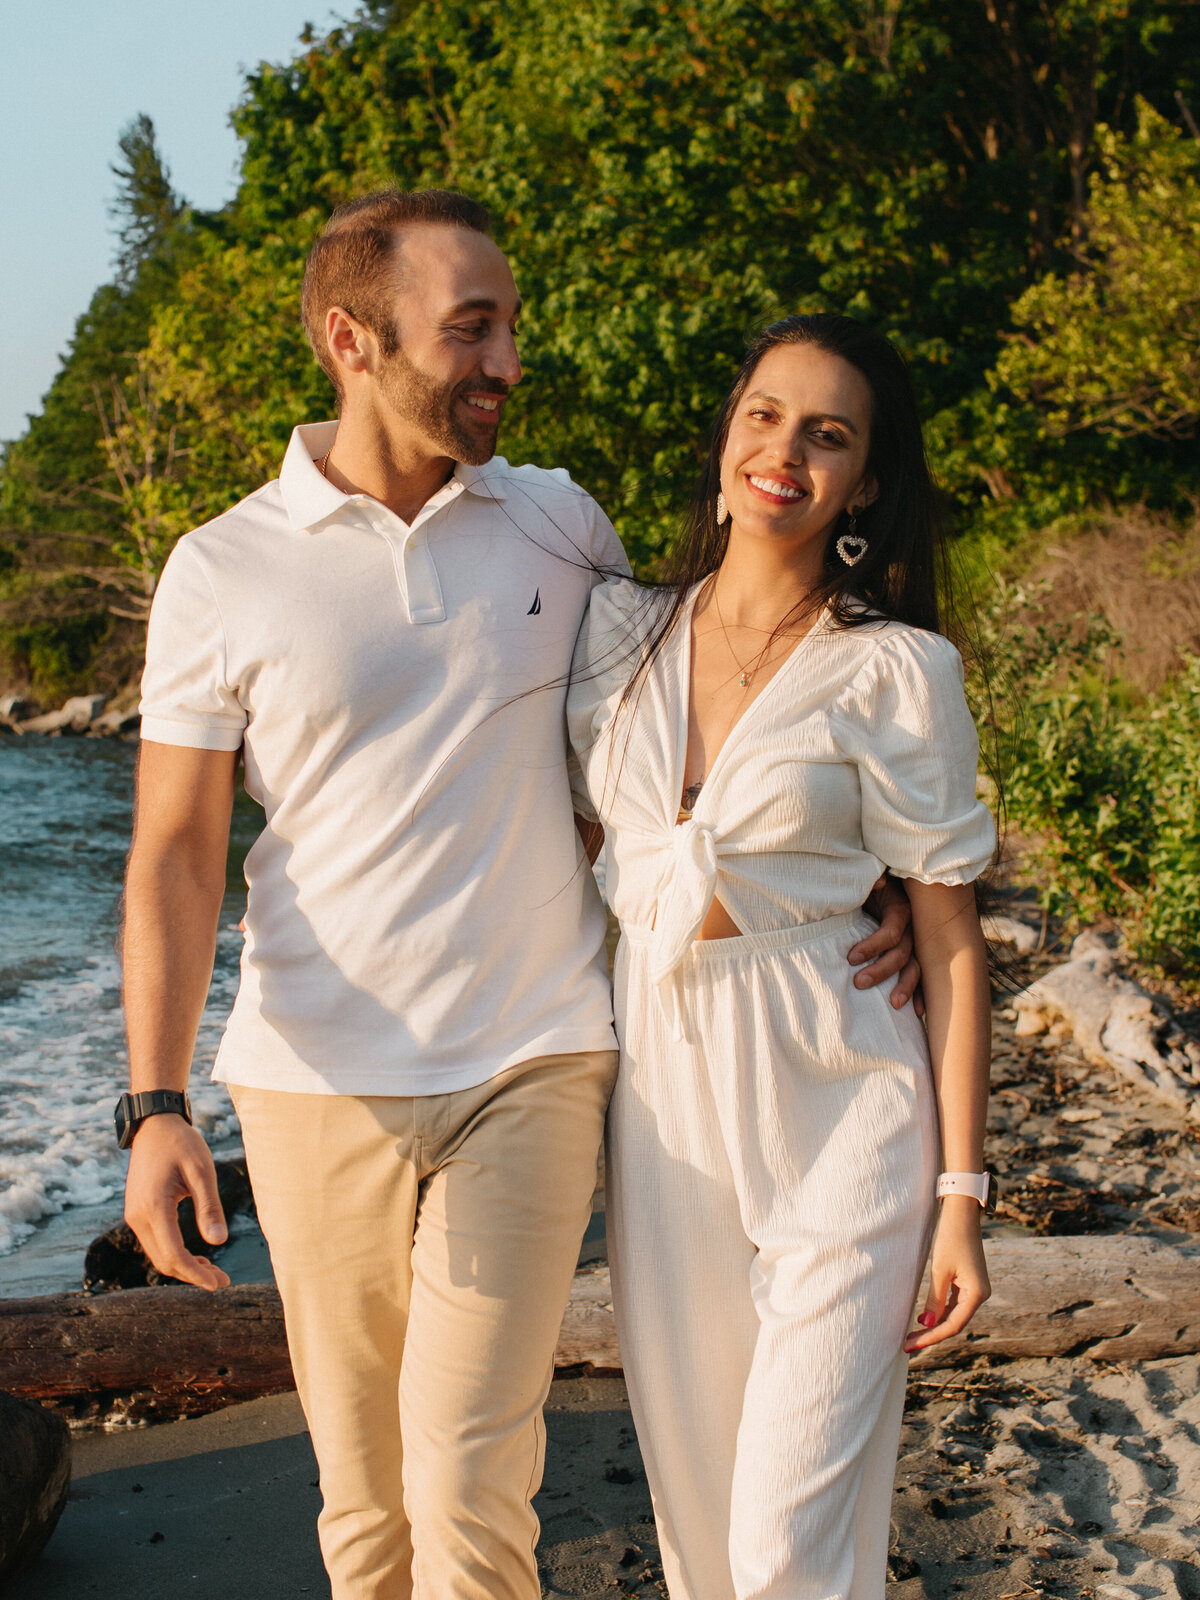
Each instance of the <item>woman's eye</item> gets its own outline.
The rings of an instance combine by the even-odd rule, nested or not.
[[[816,429],[812,435],[819,443],[829,446],[841,446],[844,442],[842,436],[837,431],[826,429]]]

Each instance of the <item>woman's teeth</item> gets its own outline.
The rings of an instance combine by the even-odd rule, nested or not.
[[[774,496],[790,500],[802,498],[803,491],[792,485],[756,475],[748,475],[750,483],[762,491]]]

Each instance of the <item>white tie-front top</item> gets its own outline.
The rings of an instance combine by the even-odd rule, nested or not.
[[[885,866],[899,877],[949,884],[972,882],[988,864],[996,844],[992,817],[976,796],[978,738],[964,698],[962,660],[946,637],[884,619],[844,630],[823,615],[742,714],[707,772],[690,820],[678,822],[687,742],[693,590],[669,637],[625,706],[620,703],[665,598],[622,577],[594,588],[576,649],[567,704],[576,808],[606,828],[606,897],[623,926],[650,939],[652,977],[662,984],[678,969],[716,896],[743,934],[776,931],[858,910]]]

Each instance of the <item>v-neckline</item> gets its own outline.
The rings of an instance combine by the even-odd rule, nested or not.
[[[686,764],[692,699],[693,621],[695,607],[706,579],[702,579],[695,586],[686,604],[678,680],[679,702],[682,710],[681,727],[676,743],[672,788],[676,813],[676,826],[681,819],[681,805]],[[772,677],[754,696],[729,727],[702,780],[702,789],[690,817],[699,806],[730,745],[736,742],[736,735],[757,707],[786,673],[799,652],[817,633],[824,631],[829,607],[823,606],[805,634],[800,637]]]

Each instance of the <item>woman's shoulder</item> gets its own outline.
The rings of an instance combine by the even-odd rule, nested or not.
[[[835,720],[876,726],[891,722],[901,726],[919,726],[954,710],[964,702],[964,675],[962,658],[952,641],[940,633],[881,617],[871,619],[844,631],[847,655],[841,689],[831,710]]]
[[[872,615],[846,631],[851,640],[849,652],[859,671],[941,680],[949,676],[961,683],[963,676],[962,658],[955,644],[943,634],[878,615]]]
[[[626,576],[614,575],[605,579],[592,589],[580,641],[591,655],[611,655],[617,646],[625,646],[637,652],[655,630],[670,603],[669,591],[645,586]]]

